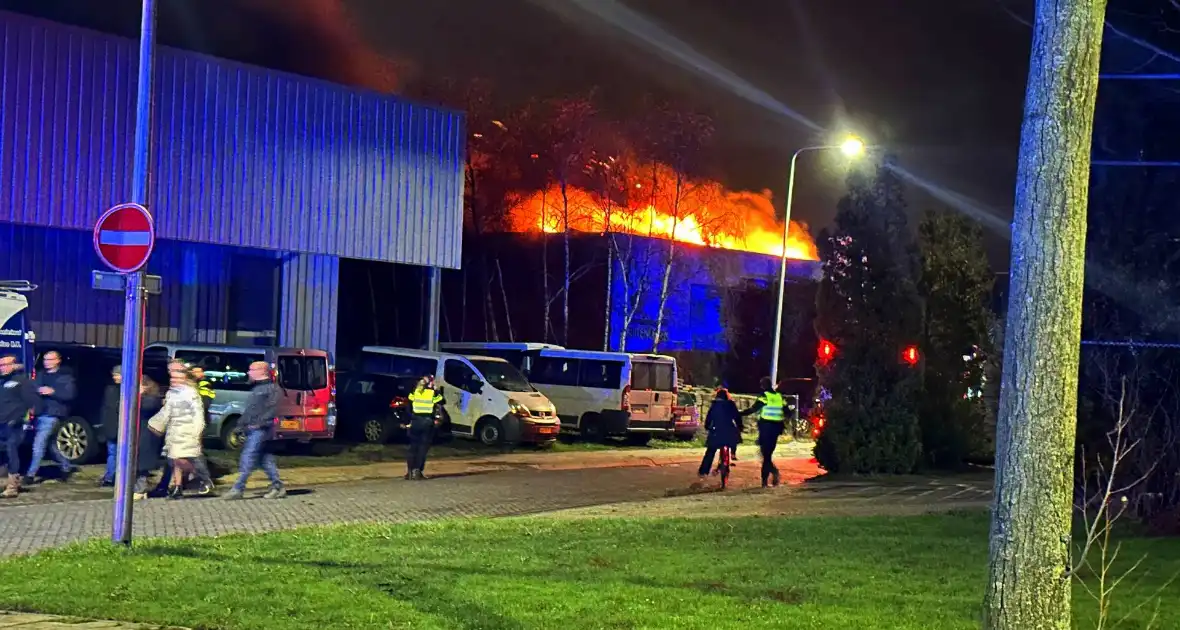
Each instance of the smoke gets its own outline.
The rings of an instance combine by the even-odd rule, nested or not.
[[[285,32],[285,38],[293,42],[289,50],[299,57],[297,65],[307,74],[328,80],[385,93],[395,93],[407,82],[413,67],[405,60],[387,58],[376,51],[364,38],[354,16],[345,5],[343,0],[243,0],[249,8],[267,17]]]

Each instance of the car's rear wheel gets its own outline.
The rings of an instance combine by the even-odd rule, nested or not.
[[[377,444],[385,444],[390,440],[396,427],[396,424],[393,419],[387,416],[374,416],[367,419],[362,426],[362,435],[363,439],[366,443]]]
[[[58,451],[75,466],[91,462],[97,454],[99,449],[97,437],[93,429],[87,421],[79,417],[70,417],[61,422],[54,437],[54,444]]]

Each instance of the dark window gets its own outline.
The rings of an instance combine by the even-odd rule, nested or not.
[[[616,361],[590,360],[581,360],[579,386],[586,387],[612,389],[619,389],[621,385],[621,375],[623,363]]]
[[[204,368],[206,379],[213,389],[232,390],[248,390],[250,386],[248,374],[249,365],[256,361],[265,361],[265,355],[261,353],[230,352],[195,350],[182,350],[176,352],[174,358],[196,367]]]
[[[371,352],[363,353],[360,370],[371,373],[420,378],[427,375],[435,376],[437,364],[435,360],[417,357],[411,357]]]
[[[544,356],[533,357],[529,378],[530,382],[542,384],[572,386],[578,386],[578,361],[574,359]]]
[[[312,391],[327,388],[327,363],[323,357],[306,357],[287,355],[278,357],[278,382],[280,386],[286,389],[305,391]]]
[[[349,378],[346,383],[344,389],[344,394],[357,395],[371,395],[376,389],[376,381],[363,378]]]
[[[294,356],[280,356],[277,361],[278,377],[278,383],[282,388],[292,390],[303,390],[303,376],[304,368],[302,358]]]
[[[318,390],[328,388],[328,366],[325,357],[303,357],[306,390]]]
[[[669,363],[647,362],[634,361],[632,365],[631,384],[632,388],[636,390],[671,391],[675,389],[673,365]]]
[[[474,393],[479,380],[474,370],[462,361],[455,359],[447,359],[444,365],[444,381],[448,384],[459,387],[467,391]]]

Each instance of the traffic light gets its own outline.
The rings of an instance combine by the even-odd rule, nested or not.
[[[902,351],[901,358],[904,363],[912,367],[917,366],[920,361],[921,356],[918,347],[915,345],[908,345]]]
[[[817,353],[818,362],[822,365],[825,365],[833,359],[836,352],[836,348],[834,344],[828,340],[824,339],[821,339],[818,346]]]

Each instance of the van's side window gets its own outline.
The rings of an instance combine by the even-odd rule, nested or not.
[[[474,383],[478,381],[476,374],[473,369],[463,362],[455,359],[447,359],[444,364],[444,380],[449,384],[463,389],[468,391],[472,391]]]
[[[581,363],[579,386],[586,387],[612,389],[620,389],[623,363],[615,361],[592,360],[584,359]]]
[[[262,353],[247,353],[194,350],[178,350],[175,354],[175,359],[204,369],[206,378],[214,390],[249,390],[248,367],[253,362],[266,360]]]
[[[579,360],[558,357],[538,356],[533,358],[532,365],[529,375],[529,380],[534,383],[553,385],[574,386],[578,385]]]

